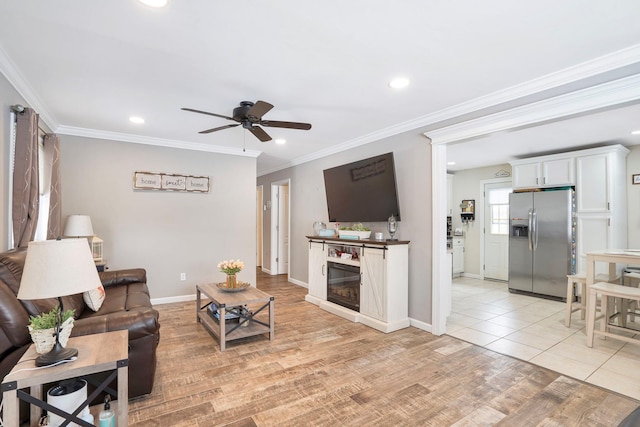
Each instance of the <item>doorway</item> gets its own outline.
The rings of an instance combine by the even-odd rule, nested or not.
[[[264,206],[263,200],[264,194],[262,185],[257,186],[256,197],[256,217],[257,221],[256,232],[256,267],[261,268],[263,265],[263,220],[264,222],[263,214]]]
[[[289,240],[290,222],[289,218],[290,206],[290,180],[276,182],[271,184],[271,204],[272,208],[271,217],[271,274],[289,274]]]
[[[508,251],[509,237],[508,233],[509,215],[509,195],[512,191],[511,179],[493,179],[491,180],[484,180],[480,182],[484,205],[483,212],[483,229],[481,246],[483,250],[481,254],[482,278],[488,280],[508,281]]]

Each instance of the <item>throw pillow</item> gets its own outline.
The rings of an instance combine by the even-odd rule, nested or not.
[[[87,291],[83,293],[83,298],[86,304],[90,309],[94,311],[98,311],[102,305],[105,299],[105,292],[104,288],[101,284],[97,289]]]

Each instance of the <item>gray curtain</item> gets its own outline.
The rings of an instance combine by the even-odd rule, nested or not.
[[[17,115],[15,153],[13,179],[13,192],[12,211],[14,246],[18,248],[27,246],[29,241],[34,239],[38,216],[39,195],[38,172],[38,116],[31,108],[26,108],[23,112]]]
[[[62,236],[61,221],[61,195],[60,172],[60,146],[59,137],[54,134],[46,134],[44,138],[44,157],[50,161],[50,181],[48,222],[47,239],[55,239]]]

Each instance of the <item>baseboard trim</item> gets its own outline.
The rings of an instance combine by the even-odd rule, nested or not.
[[[423,330],[427,332],[432,333],[432,325],[428,323],[411,318],[410,319],[410,326]]]
[[[196,300],[196,296],[197,295],[194,294],[190,295],[184,295],[171,297],[157,298],[151,299],[152,306],[153,305],[159,305],[173,303],[189,301],[193,301]]]
[[[301,287],[309,289],[308,288],[308,284],[299,280],[289,277],[288,281],[291,283],[292,283]]]
[[[479,274],[467,273],[463,272],[461,275],[461,277],[467,277],[476,279],[483,280],[483,277]]]

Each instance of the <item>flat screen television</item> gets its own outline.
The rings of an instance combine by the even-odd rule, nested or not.
[[[396,185],[393,152],[324,170],[324,179],[328,210],[328,217],[330,222],[377,222],[386,221],[393,214],[399,222],[400,216]]]

